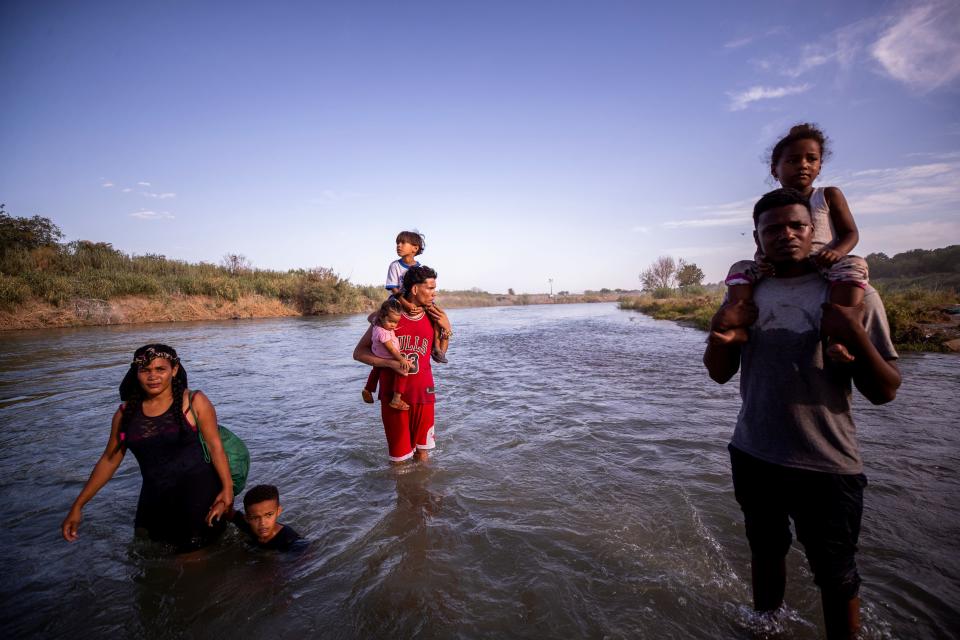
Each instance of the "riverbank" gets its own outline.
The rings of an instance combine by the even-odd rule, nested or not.
[[[956,290],[939,287],[906,286],[904,282],[888,283],[879,280],[874,283],[882,295],[894,343],[902,351],[960,352],[960,295]],[[624,296],[619,299],[619,308],[625,310],[635,310],[660,320],[670,320],[706,331],[713,315],[723,299],[723,290],[718,290],[699,295],[679,295],[667,298],[655,298],[649,295],[633,296]]]
[[[107,300],[92,298],[76,298],[55,304],[34,299],[28,300],[11,309],[0,308],[0,331],[167,322],[267,318],[309,315],[330,315],[366,312],[374,310],[381,300],[366,296],[348,298],[348,304],[327,303],[321,311],[305,313],[301,303],[256,294],[239,296],[234,300],[216,296],[170,294],[154,296],[125,296]],[[545,294],[500,295],[483,292],[462,291],[442,292],[438,294],[438,304],[444,308],[457,308],[617,301],[620,295],[615,293],[552,296]]]

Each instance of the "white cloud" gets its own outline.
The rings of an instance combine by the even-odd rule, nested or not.
[[[309,204],[323,204],[331,202],[342,202],[356,199],[366,197],[365,193],[350,191],[344,191],[333,189],[326,189],[320,192],[320,197],[311,199]]]
[[[123,193],[128,193],[132,191],[132,188],[128,187],[124,188],[122,190]]]
[[[884,31],[870,49],[872,55],[887,75],[921,92],[928,92],[951,82],[960,76],[960,3],[947,1],[925,4],[911,8],[895,19],[894,24]]]
[[[646,226],[634,226],[631,230],[631,232],[644,234],[645,235],[650,233],[650,228]]]
[[[954,215],[960,210],[960,161],[945,161],[902,167],[857,171],[847,178],[839,177],[835,182],[843,189],[855,217],[862,214],[894,214],[912,217]]]
[[[755,197],[727,203],[718,204],[700,205],[692,208],[693,211],[705,212],[704,216],[699,218],[671,221],[662,223],[661,227],[670,229],[683,228],[703,228],[742,225],[752,228],[752,211],[754,204],[760,195]]]
[[[735,39],[726,43],[724,43],[723,47],[729,49],[739,48],[745,46],[749,44],[755,40],[755,36],[747,36],[741,38]]]
[[[115,186],[114,183],[107,181],[102,184],[102,187],[107,188],[111,188]]]
[[[141,194],[148,197],[159,199],[167,199],[176,197],[176,194],[171,192],[157,193],[143,191]]]
[[[795,85],[775,87],[754,86],[744,91],[738,92],[727,92],[731,100],[729,107],[729,111],[738,111],[746,109],[751,103],[762,100],[775,99],[806,92],[813,86],[806,83],[801,85]]]
[[[764,32],[750,35],[734,39],[724,43],[723,47],[727,49],[735,49],[744,47],[760,39],[782,34],[786,30],[782,27],[773,27]]]
[[[913,249],[933,249],[959,243],[960,239],[960,220],[947,220],[935,219],[908,223],[872,226],[867,234],[861,234],[862,240],[855,251],[860,255],[868,255],[869,253],[882,252],[890,256]]]
[[[151,182],[141,181],[137,183],[138,186],[142,186],[146,187],[151,186]]]
[[[175,218],[176,217],[167,211],[158,212],[154,211],[141,210],[130,214],[130,217],[136,218],[142,220],[166,220]]]

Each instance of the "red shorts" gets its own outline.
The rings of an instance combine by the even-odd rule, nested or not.
[[[398,462],[406,460],[413,456],[415,449],[423,449],[427,450],[435,448],[434,431],[434,403],[415,404],[411,403],[408,411],[395,410],[385,402],[381,402],[381,414],[388,445],[390,461]]]

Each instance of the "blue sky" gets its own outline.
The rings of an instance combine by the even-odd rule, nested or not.
[[[14,215],[44,215],[58,223],[69,239],[104,240],[125,251],[217,263],[225,253],[242,253],[261,268],[330,267],[357,283],[382,283],[398,230],[416,227],[428,237],[423,261],[439,270],[441,288],[529,292],[588,289],[637,287],[639,272],[661,254],[701,264],[710,282],[720,280],[731,262],[752,255],[751,203],[771,187],[765,157],[772,143],[795,122],[817,121],[833,139],[833,154],[819,180],[842,188],[861,229],[860,254],[942,247],[960,241],[960,2],[673,2],[654,8],[643,2],[33,2],[12,0],[0,4],[0,76],[4,89],[0,134],[0,199]]]

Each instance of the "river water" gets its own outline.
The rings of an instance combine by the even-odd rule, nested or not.
[[[736,379],[723,387],[710,382],[700,362],[704,333],[603,304],[460,309],[449,312],[456,328],[448,366],[438,366],[437,449],[428,464],[390,468],[377,408],[362,403],[359,393],[368,371],[350,357],[366,322],[362,316],[146,325],[0,334],[0,603],[0,634],[5,637],[479,638],[815,638],[821,635],[819,597],[799,547],[788,557],[787,609],[775,620],[760,619],[750,611],[749,554],[731,484],[726,448],[739,404]],[[172,557],[163,546],[133,539],[132,522],[140,481],[136,461],[129,455],[111,483],[86,507],[79,542],[66,544],[58,527],[105,444],[121,378],[137,345],[160,341],[179,349],[192,384],[213,399],[222,421],[245,439],[253,456],[249,485],[266,481],[280,486],[285,522],[312,540],[305,552],[292,555],[251,552],[234,530],[200,557]],[[960,499],[960,366],[957,356],[907,353],[900,362],[905,382],[895,403],[875,408],[858,395],[855,412],[869,479],[860,554],[865,638],[948,638],[960,635]]]

